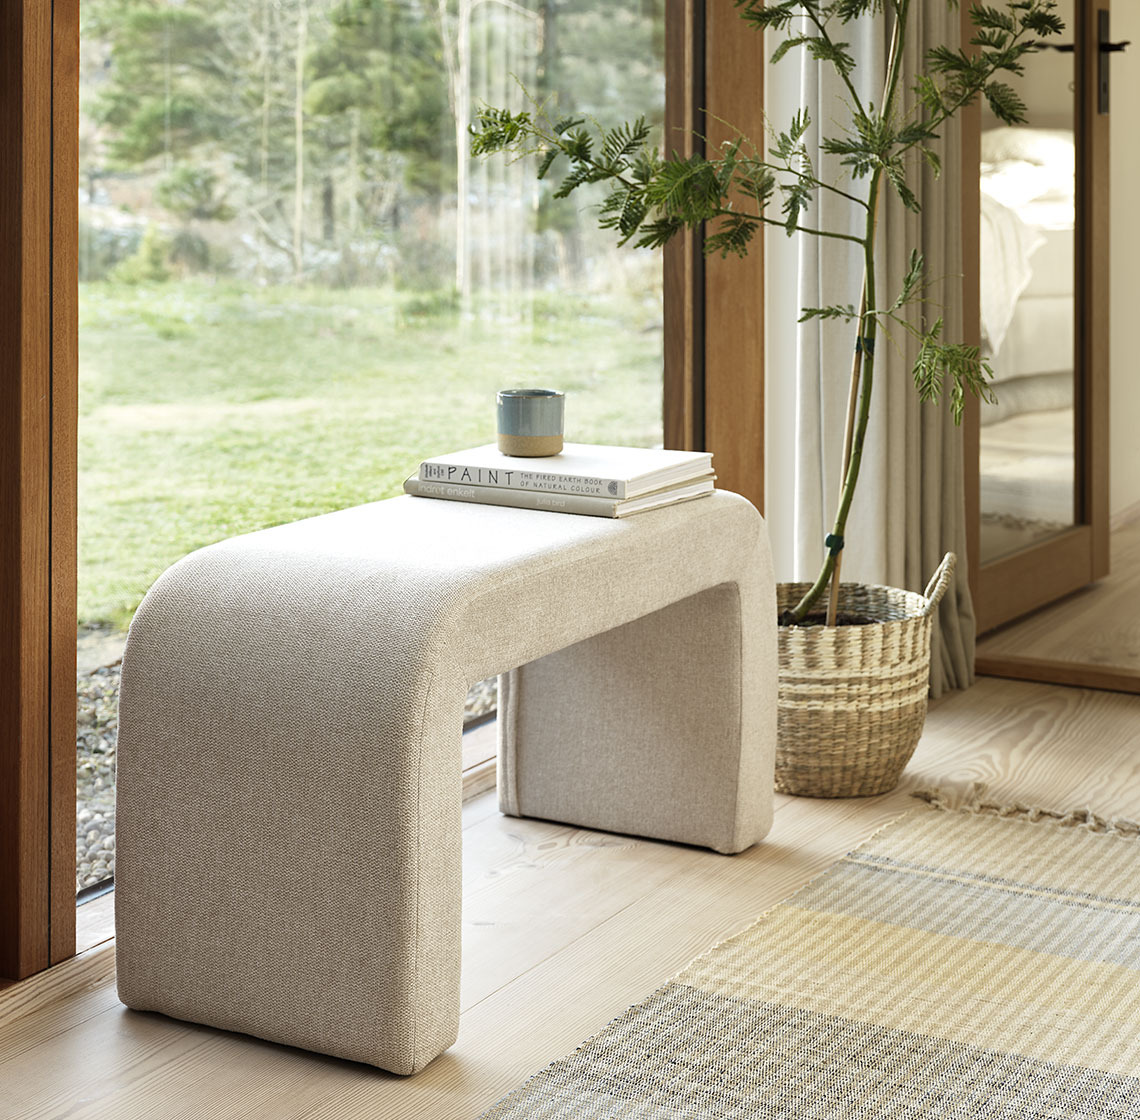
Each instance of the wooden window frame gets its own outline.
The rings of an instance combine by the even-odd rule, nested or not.
[[[742,494],[764,510],[764,258],[762,237],[755,240],[747,258],[704,258],[701,232],[676,238],[665,250],[665,446],[713,451],[719,486]],[[669,0],[666,21],[666,149],[687,156],[707,148],[711,152],[736,131],[764,143],[763,101],[764,35],[745,27],[732,0]],[[754,329],[741,329],[750,321]]]
[[[73,955],[75,939],[75,518],[77,377],[77,291],[78,0],[21,0],[0,7],[0,188],[0,288],[6,313],[0,321],[0,368],[4,393],[0,416],[0,549],[0,671],[6,684],[0,720],[0,974],[16,980]]]
[[[0,7],[0,199],[0,291],[7,314],[0,321],[0,462],[0,670],[7,685],[0,714],[0,978],[20,979],[67,958],[75,952],[75,671],[78,360],[78,128],[79,0],[15,0]],[[720,486],[742,493],[763,508],[763,251],[758,243],[746,259],[704,259],[700,232],[671,244],[665,256],[665,444],[715,452]],[[667,0],[668,148],[685,152],[720,143],[731,128],[762,137],[763,37],[743,28],[732,0]]]

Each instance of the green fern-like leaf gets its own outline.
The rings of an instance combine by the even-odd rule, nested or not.
[[[686,159],[664,162],[652,182],[647,185],[646,194],[648,205],[665,216],[679,218],[687,224],[698,222],[714,215],[723,198],[715,166],[698,153]]]
[[[801,216],[807,209],[812,199],[813,191],[811,184],[802,180],[794,180],[787,183],[780,184],[779,188],[784,196],[781,209],[784,215],[786,232],[790,236],[795,232]]]
[[[772,172],[755,159],[742,160],[738,165],[735,187],[748,197],[756,201],[760,210],[765,207],[775,192],[776,188],[776,179]]]
[[[634,243],[637,248],[658,249],[663,247],[678,233],[686,228],[686,223],[677,218],[668,218],[662,217],[643,224],[640,230],[640,237]]]
[[[982,4],[973,4],[969,13],[971,21],[978,28],[1004,31],[1012,34],[1015,29],[1015,23],[1013,15],[1008,11],[1002,11],[996,8]]]
[[[993,377],[993,369],[980,356],[979,347],[944,343],[940,339],[943,322],[939,318],[931,329],[923,336],[918,355],[912,371],[913,379],[921,400],[937,402],[943,398],[948,383],[951,413],[956,424],[960,424],[967,394],[971,394],[984,401],[995,404],[996,398],[990,383]]]
[[[796,47],[807,43],[811,40],[810,36],[801,34],[789,37],[781,41],[773,52],[769,60],[773,64],[777,63]]]
[[[619,125],[603,134],[601,157],[604,162],[615,164],[637,152],[645,143],[650,133],[650,129],[644,117],[639,117],[635,122]]]
[[[706,255],[719,254],[723,258],[731,254],[742,257],[747,255],[749,245],[759,227],[759,222],[742,215],[729,215],[722,219],[717,230],[705,238],[704,251]]]
[[[936,115],[943,110],[944,104],[942,92],[935,81],[928,75],[918,75],[914,89],[918,100],[930,115]]]
[[[1008,125],[1025,124],[1027,109],[1025,104],[1010,85],[997,81],[992,81],[985,85],[983,92],[990,109],[999,120]]]
[[[923,158],[931,169],[935,178],[940,178],[942,170],[942,165],[940,156],[932,149],[924,146],[919,149]]]
[[[877,153],[870,150],[863,142],[836,137],[821,140],[821,149],[828,154],[839,156],[841,164],[850,168],[853,179],[866,177],[881,162]]]
[[[859,313],[852,304],[845,305],[834,305],[822,307],[815,307],[803,308],[797,322],[803,323],[813,319],[828,320],[843,319],[846,323],[859,318]]]
[[[932,126],[929,122],[919,121],[904,126],[895,134],[893,143],[902,146],[907,146],[937,138]]]
[[[1064,29],[1063,19],[1051,10],[1036,9],[1022,15],[1021,24],[1027,30],[1041,36],[1060,34]]]
[[[816,61],[829,62],[834,65],[839,72],[845,75],[850,75],[855,69],[855,59],[849,49],[849,44],[845,42],[837,42],[819,37],[810,38],[805,45],[811,55]]]
[[[999,51],[1004,50],[1009,46],[1011,36],[1006,32],[982,29],[970,38],[971,45],[979,46],[987,49]]]
[[[833,16],[839,19],[843,24],[868,15],[875,15],[884,10],[885,5],[884,0],[835,0],[824,10],[829,18]]]
[[[561,149],[557,146],[548,148],[544,151],[540,159],[537,171],[537,178],[543,181],[556,160],[561,153]]]
[[[922,209],[914,192],[906,182],[905,172],[900,162],[892,160],[884,164],[884,170],[888,179],[906,208],[914,212],[918,212]]]
[[[490,107],[482,107],[476,113],[475,120],[469,127],[472,154],[479,156],[504,151],[516,146],[533,133],[533,123],[530,114],[526,112],[514,114],[507,110]]]
[[[740,17],[746,22],[762,30],[770,28],[780,30],[786,27],[794,17],[799,4],[797,0],[782,0],[782,2],[767,4],[762,0],[734,0],[735,5],[739,10]]]
[[[578,128],[566,135],[563,140],[563,149],[572,161],[583,162],[591,161],[593,150],[593,137],[586,129]]]
[[[944,74],[952,74],[961,72],[970,68],[970,60],[963,52],[954,50],[944,45],[938,45],[927,51],[926,59],[929,69],[935,73]]]
[[[924,286],[924,274],[925,262],[924,255],[917,250],[912,250],[908,264],[908,269],[903,279],[899,294],[886,313],[890,314],[909,303],[921,292]]]

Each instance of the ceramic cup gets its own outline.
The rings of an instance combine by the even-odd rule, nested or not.
[[[506,455],[522,457],[544,457],[559,454],[563,448],[564,406],[565,398],[561,391],[536,388],[503,389],[497,393],[498,449]]]

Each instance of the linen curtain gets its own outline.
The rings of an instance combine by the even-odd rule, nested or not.
[[[857,493],[850,513],[842,579],[922,590],[946,550],[957,553],[959,575],[940,607],[932,651],[931,694],[972,684],[975,623],[966,575],[966,529],[962,432],[953,422],[948,405],[920,404],[910,375],[918,346],[897,326],[877,343],[872,411]],[[853,327],[816,320],[798,326],[783,312],[769,317],[769,363],[774,353],[794,354],[795,392],[768,402],[772,421],[795,434],[769,443],[780,462],[769,462],[769,477],[794,477],[791,578],[812,579],[819,568],[839,497]],[[907,211],[887,186],[879,216],[879,306],[899,292],[913,247],[925,254],[928,303],[907,309],[911,319],[943,317],[946,340],[962,338],[962,261],[958,187],[961,164],[960,125],[950,121],[941,131],[942,176],[938,182],[925,163],[909,177],[923,206],[920,214]],[[806,140],[824,182],[837,182],[842,172],[836,160],[817,151],[822,134],[834,134],[830,122],[846,116],[845,89],[830,67],[817,64],[801,52],[799,68],[790,58],[768,69],[769,113],[775,127],[785,123],[773,108],[797,102],[809,110],[813,123]],[[798,234],[794,261],[800,307],[858,302],[862,273],[861,249],[852,243]],[[911,4],[902,83],[909,96],[926,50],[938,43],[958,47],[960,36],[958,11],[941,2]],[[878,16],[853,23],[843,33],[858,61],[855,77],[860,99],[878,105],[881,99],[890,28],[888,19]],[[862,235],[865,210],[830,192],[821,190],[808,224]],[[794,259],[784,250],[784,271]]]

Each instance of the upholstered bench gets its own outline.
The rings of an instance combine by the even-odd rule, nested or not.
[[[165,572],[135,616],[123,660],[118,767],[116,910],[119,996],[128,1005],[411,1074],[447,1048],[457,1036],[460,957],[461,725],[465,693],[473,681],[504,672],[500,711],[500,788],[504,811],[734,852],[760,841],[770,827],[776,689],[774,584],[764,523],[752,506],[736,494],[718,494],[620,521],[403,497],[235,538],[198,551]]]

